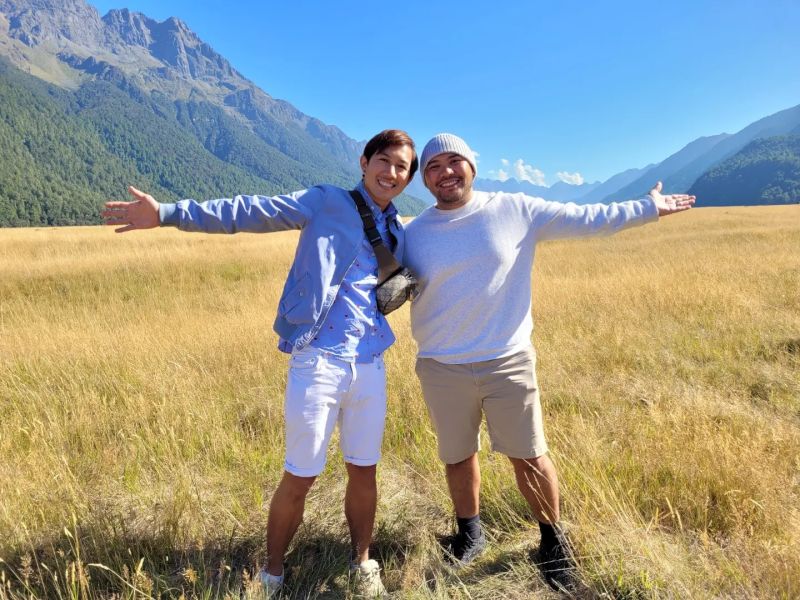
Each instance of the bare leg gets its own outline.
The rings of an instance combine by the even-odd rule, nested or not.
[[[345,513],[350,531],[353,557],[357,564],[361,564],[369,559],[369,549],[372,539],[377,503],[376,466],[358,466],[346,462],[348,477],[345,499]]]
[[[286,550],[302,520],[306,495],[317,477],[299,477],[284,471],[283,477],[271,500],[267,529],[267,572],[277,577],[283,573],[283,560]]]
[[[477,454],[474,454],[468,458],[458,463],[446,465],[446,476],[451,497],[453,501],[457,518],[468,518],[477,515],[479,511],[480,471]]]
[[[540,522],[553,524],[557,523],[560,517],[559,504],[559,493],[557,473],[554,465],[547,454],[538,457],[527,459],[509,458],[514,468],[518,487],[520,491],[525,498],[536,518]]]

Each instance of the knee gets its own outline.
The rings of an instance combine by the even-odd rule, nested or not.
[[[463,460],[455,463],[446,463],[445,468],[448,473],[454,472],[453,473],[467,470],[471,470],[475,468],[477,464],[476,455],[477,454],[473,454]]]
[[[377,465],[362,466],[346,463],[346,467],[348,475],[348,480],[357,483],[364,485],[375,485],[376,479]]]
[[[533,476],[542,475],[549,471],[549,467],[551,462],[547,454],[545,454],[540,456],[526,459],[520,459],[512,458],[511,461],[518,476]]]
[[[300,501],[304,500],[316,480],[316,476],[308,477],[301,477],[285,472],[282,480],[281,485],[292,499]]]
[[[551,463],[549,456],[546,454],[540,456],[528,459],[524,462],[533,470],[540,472],[546,471]]]

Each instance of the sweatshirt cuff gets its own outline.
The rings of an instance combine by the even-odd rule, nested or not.
[[[654,200],[650,196],[646,196],[641,200],[644,208],[644,216],[646,222],[657,221],[659,217],[659,212]]]
[[[159,220],[161,226],[178,226],[180,221],[180,216],[175,203],[159,203]]]

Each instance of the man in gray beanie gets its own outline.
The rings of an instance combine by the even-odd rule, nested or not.
[[[659,181],[644,199],[608,204],[580,205],[547,201],[521,194],[479,192],[471,188],[477,169],[473,152],[464,140],[446,132],[432,138],[421,153],[421,171],[425,184],[437,201],[407,226],[404,264],[414,271],[419,281],[419,294],[411,306],[412,333],[419,347],[416,369],[438,441],[440,458],[446,465],[446,475],[457,518],[458,532],[449,539],[448,551],[456,564],[468,564],[482,552],[486,544],[479,517],[480,472],[477,458],[480,422],[485,414],[492,449],[508,456],[514,468],[517,485],[540,525],[541,542],[535,559],[549,585],[557,589],[570,586],[575,565],[559,523],[559,490],[556,470],[547,453],[535,367],[536,354],[532,346],[531,279],[535,248],[538,241],[612,233],[691,208],[695,198],[687,195],[662,195]]]

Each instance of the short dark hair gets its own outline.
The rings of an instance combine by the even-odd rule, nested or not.
[[[368,141],[363,152],[363,156],[369,161],[373,155],[384,150],[389,147],[406,145],[411,148],[413,157],[409,170],[409,181],[412,179],[418,168],[419,163],[413,139],[404,131],[396,129],[386,129],[377,134]]]

